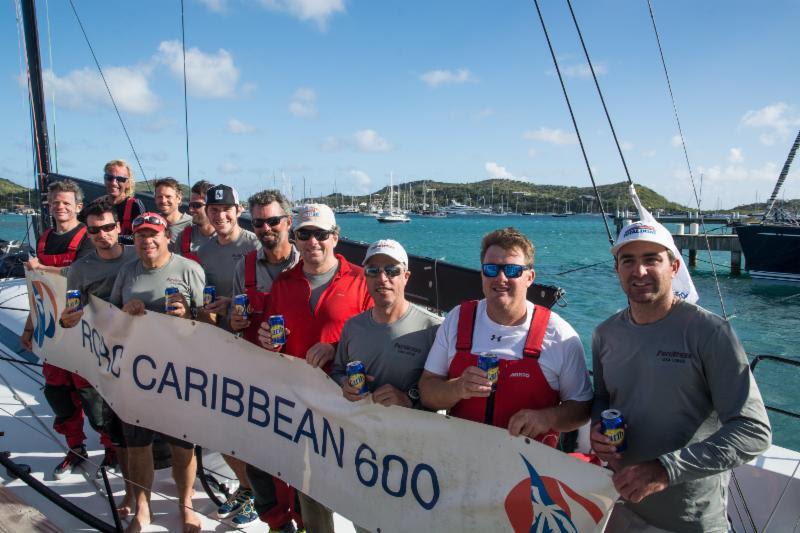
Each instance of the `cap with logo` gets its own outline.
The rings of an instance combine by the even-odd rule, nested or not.
[[[365,257],[361,265],[366,265],[369,259],[376,255],[385,255],[407,266],[408,266],[408,256],[402,245],[397,241],[390,239],[384,239],[373,242],[368,248]]]
[[[133,234],[144,229],[150,229],[159,232],[163,232],[168,228],[168,224],[162,216],[153,212],[145,212],[135,218],[132,222],[132,228]]]
[[[233,188],[223,184],[216,185],[208,189],[206,193],[206,205],[239,205],[239,197],[237,191]]]
[[[622,228],[615,243],[611,249],[612,254],[616,256],[621,248],[630,243],[639,241],[648,242],[659,244],[672,251],[675,256],[679,255],[672,236],[668,230],[658,222],[642,221],[636,221]]]
[[[336,228],[336,222],[334,214],[330,207],[324,204],[306,204],[299,207],[298,214],[295,218],[294,230],[308,226],[330,231]]]

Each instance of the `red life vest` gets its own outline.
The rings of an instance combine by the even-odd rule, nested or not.
[[[199,258],[197,254],[191,251],[191,241],[193,225],[189,224],[182,232],[181,243],[181,255],[186,258],[193,260],[199,263]]]
[[[58,254],[45,254],[45,245],[48,238],[53,230],[49,228],[44,232],[38,241],[37,246],[37,256],[38,260],[42,265],[58,267],[65,267],[73,263],[76,257],[77,251],[81,243],[87,232],[86,227],[82,226],[74,235],[69,244],[66,252]]]
[[[523,358],[516,360],[500,359],[498,380],[495,395],[492,425],[507,429],[511,417],[517,412],[524,409],[541,409],[559,405],[559,395],[549,385],[538,362],[551,311],[545,307],[535,305],[523,352]],[[448,379],[460,377],[468,366],[477,366],[478,355],[471,353],[475,318],[478,302],[472,299],[461,304],[457,330],[456,353],[448,368]],[[450,415],[478,422],[484,422],[487,398],[473,397],[458,402],[450,411]],[[536,437],[536,440],[553,447],[557,446],[559,434],[551,430]]]
[[[121,224],[121,228],[120,235],[133,235],[132,226],[132,215],[133,207],[136,203],[136,199],[133,197],[127,197],[126,203]]]
[[[248,296],[249,308],[249,317],[250,325],[242,332],[242,336],[247,340],[258,345],[258,331],[261,324],[265,319],[265,314],[269,305],[269,299],[270,293],[266,292],[259,292],[256,287],[257,283],[256,268],[258,250],[254,250],[245,255],[245,278],[244,282],[245,292]]]

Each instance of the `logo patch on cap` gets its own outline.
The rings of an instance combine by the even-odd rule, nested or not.
[[[656,235],[656,229],[652,226],[641,224],[638,225],[634,225],[626,230],[623,235],[623,238],[630,235],[639,234],[649,234]]]

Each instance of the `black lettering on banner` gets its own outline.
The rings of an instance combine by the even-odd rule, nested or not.
[[[176,372],[172,362],[168,362],[165,367],[162,379],[157,390],[160,395],[166,386],[174,388],[178,400],[181,400],[182,398]]]
[[[439,498],[440,491],[438,482],[438,478],[434,469],[429,465],[421,462],[414,470],[411,480],[411,490],[417,502],[426,510],[431,510],[436,504]],[[428,501],[423,500],[419,490],[419,477],[423,472],[427,472],[431,488],[431,493],[430,500]]]
[[[119,364],[122,358],[122,352],[124,348],[120,345],[115,345],[112,350],[112,359],[110,365],[108,369],[111,374],[118,378],[120,377],[121,373]]]
[[[378,477],[378,471],[377,466],[374,461],[377,457],[376,453],[366,444],[361,444],[356,453],[355,458],[356,473],[361,483],[368,487],[374,486]],[[365,464],[371,468],[371,473],[369,478],[366,478],[362,475],[361,466]],[[360,457],[363,451],[367,451],[372,455],[371,460]]]
[[[84,320],[81,321],[82,339],[82,346],[86,349],[87,340],[89,341],[90,349],[91,351],[91,335],[92,329],[90,325]]]
[[[293,440],[297,444],[301,436],[305,436],[311,440],[314,448],[314,453],[319,454],[319,450],[316,433],[314,426],[313,412],[307,408],[299,424]],[[305,430],[306,424],[308,423],[310,430]]]
[[[295,408],[295,402],[276,395],[275,400],[275,412],[273,430],[275,433],[291,441],[293,440],[293,436],[279,428],[279,422],[282,421],[292,424],[292,418],[281,413],[280,408],[282,404],[291,408]]]
[[[187,366],[185,370],[185,401],[190,401],[190,390],[193,389],[198,391],[201,395],[201,404],[203,407],[207,407],[206,388],[208,381],[207,375],[203,370]],[[201,383],[195,383],[191,380],[194,375],[198,376],[202,379]]]
[[[143,384],[139,377],[138,373],[139,363],[143,361],[147,361],[151,366],[154,371],[157,368],[154,360],[149,356],[145,354],[140,354],[134,359],[133,366],[133,375],[135,383],[140,388],[144,390],[151,390],[155,387],[157,380],[153,377],[151,382],[147,385]]]
[[[382,459],[382,472],[379,471],[376,452],[367,444],[361,444],[355,453],[355,462],[356,474],[360,482],[367,487],[373,487],[381,473],[381,486],[388,495],[395,497],[405,497],[408,486],[408,473],[409,467],[407,461],[398,455],[388,454]],[[440,488],[435,470],[429,464],[421,463],[415,467],[411,476],[410,485],[411,491],[415,499],[424,510],[432,510],[440,497]],[[392,468],[392,463],[396,463],[400,468],[398,489],[394,489],[389,486],[389,479]],[[427,482],[421,491],[420,486],[423,480],[421,478],[423,474],[427,474]],[[398,475],[392,478],[397,479]]]
[[[242,415],[244,411],[244,405],[242,401],[244,390],[241,383],[233,379],[223,376],[222,381],[222,393],[221,412],[237,418]],[[228,400],[232,400],[236,403],[238,408],[235,411],[228,408]],[[231,394],[229,391],[229,386],[234,386],[237,390],[236,394]]]
[[[211,399],[211,409],[216,410],[217,395],[217,391],[218,377],[216,373],[213,373],[212,376]]]
[[[260,427],[268,427],[270,422],[269,407],[269,398],[266,391],[251,385],[249,390],[248,407],[248,422],[249,422]],[[259,420],[254,415],[254,410],[263,413],[263,420]],[[257,403],[255,398],[256,394],[260,395],[263,399],[263,403]]]
[[[383,462],[382,485],[385,492],[390,495],[396,497],[403,497],[406,492],[406,486],[408,474],[408,463],[401,457],[392,454],[384,456]],[[388,484],[388,479],[391,468],[391,462],[393,461],[397,462],[400,466],[401,471],[399,487],[397,491],[393,491]]]
[[[105,342],[103,337],[99,331],[89,324],[86,320],[81,320],[81,329],[82,347],[85,348],[97,358],[98,366],[105,367],[106,371],[110,373],[116,377],[120,376],[119,360],[121,360],[123,348],[121,345],[114,345],[110,350]]]
[[[331,427],[326,417],[323,417],[323,431],[322,458],[327,456],[328,441],[330,436],[331,448],[332,448],[339,467],[343,469],[344,438],[345,434],[343,428],[339,427],[339,443],[337,447],[336,440]]]

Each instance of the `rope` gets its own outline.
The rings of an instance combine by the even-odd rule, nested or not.
[[[797,463],[792,474],[789,477],[784,487],[778,500],[772,510],[766,522],[763,527],[762,531],[766,532],[771,522],[774,517],[775,513],[785,496],[788,489],[800,467],[800,461],[797,461]]]
[[[136,151],[124,121],[120,113],[119,109],[111,91],[99,62],[74,4],[73,0],[69,0],[70,5],[95,63],[115,111],[134,156],[137,162],[140,172],[146,183],[149,192],[153,192],[144,170],[138,154]]]
[[[183,62],[183,73],[184,95],[184,109],[185,127],[186,149],[187,183],[191,188],[190,173],[189,129],[188,124],[188,107],[186,59],[185,32],[185,28],[184,15],[185,11],[184,6],[184,0],[181,0],[181,30],[182,40]]]
[[[694,178],[689,158],[684,136],[670,79],[653,11],[652,0],[648,0],[648,7],[651,20],[667,85],[680,138],[683,152],[689,175],[696,204],[698,208],[698,212],[700,223],[702,228],[708,256],[712,267],[712,271],[723,317],[727,320],[728,318],[720,285],[718,280],[715,263],[713,261],[710,244],[703,215],[700,209],[700,198]]]
[[[575,132],[579,142],[583,158],[593,187],[598,200],[602,207],[602,202],[598,193],[593,173],[589,163],[585,148],[566,88],[562,74],[545,24],[538,0],[534,0],[535,6],[549,49],[560,83],[562,90],[569,112]],[[603,216],[603,220],[608,237],[609,243],[613,245],[614,239],[611,233],[606,216]]]
[[[50,114],[53,120],[52,123],[53,134],[52,139],[53,139],[54,159],[55,172],[58,173],[58,156],[56,131],[57,131],[55,90],[52,91],[52,109]],[[52,45],[51,28],[49,14],[49,0],[45,0],[46,12],[47,33],[48,41],[48,53],[51,72],[54,72],[53,63]]]
[[[614,258],[602,261],[593,264],[587,265],[564,271],[558,273],[555,275],[563,275],[590,268],[594,267],[614,261]]]

